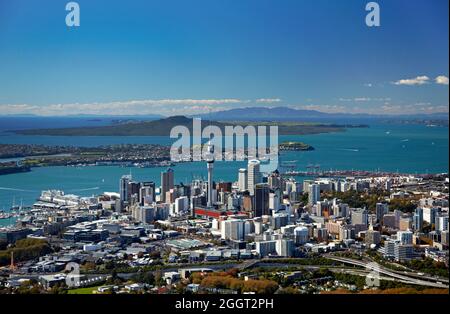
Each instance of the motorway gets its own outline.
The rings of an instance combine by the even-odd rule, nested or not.
[[[431,277],[426,276],[422,276],[423,279],[419,279],[415,278],[416,274],[412,274],[415,276],[409,276],[405,274],[401,274],[397,272],[390,270],[381,265],[369,262],[366,262],[358,260],[331,255],[327,255],[326,258],[343,263],[358,266],[363,267],[368,270],[375,271],[387,276],[398,279],[405,283],[416,285],[426,286],[438,288],[444,288],[449,289],[448,279],[439,279]],[[443,283],[447,281],[447,284]]]
[[[379,264],[331,255],[325,255],[326,258],[345,264],[351,265],[352,267],[334,266],[290,264],[274,260],[273,262],[268,259],[264,259],[264,263],[259,260],[250,260],[239,263],[217,263],[206,265],[177,265],[159,270],[165,272],[178,271],[185,268],[208,268],[217,271],[235,268],[240,269],[241,271],[255,267],[271,268],[292,267],[296,267],[312,270],[326,268],[334,272],[345,273],[363,276],[366,276],[373,271],[377,271],[380,275],[379,279],[386,280],[396,280],[408,284],[432,287],[437,288],[449,288],[448,279],[430,277],[428,276],[421,276],[419,280],[416,273],[403,274],[388,269]],[[38,279],[39,276],[44,275],[44,273],[24,274],[16,274],[10,277],[25,277]],[[123,279],[128,280],[138,272],[131,272],[129,273],[118,273],[117,275]],[[105,276],[105,274],[87,274],[87,278],[91,278],[101,276]],[[363,267],[355,269],[354,266]]]

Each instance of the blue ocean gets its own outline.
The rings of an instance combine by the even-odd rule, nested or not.
[[[449,166],[449,134],[448,127],[432,127],[417,124],[373,124],[368,128],[353,128],[344,132],[299,136],[280,136],[279,141],[301,141],[313,146],[316,150],[297,152],[283,152],[280,157],[283,162],[290,162],[298,170],[306,170],[307,165],[315,165],[325,170],[375,170],[408,173],[447,173]],[[13,203],[33,204],[43,189],[60,189],[68,193],[87,196],[108,191],[118,191],[120,175],[131,173],[136,180],[152,180],[159,184],[161,168],[129,168],[110,166],[97,167],[53,167],[33,168],[31,172],[0,176],[0,210],[8,210]],[[14,119],[8,118],[0,118],[0,143],[12,143],[58,145],[92,146],[128,143],[171,144],[173,140],[167,137],[144,137],[101,137],[23,136],[6,131],[14,129],[48,127],[50,118],[43,118],[39,121],[29,118]],[[174,168],[176,182],[188,182],[195,178],[206,177],[206,165],[200,162],[178,164]],[[245,162],[216,162],[214,176],[216,181],[236,181],[238,168],[245,167]],[[104,125],[111,122],[106,120],[72,119],[68,120],[51,118],[54,127],[69,126]],[[8,220],[0,220],[0,225],[8,224]]]

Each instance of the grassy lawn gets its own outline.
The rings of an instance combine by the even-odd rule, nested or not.
[[[100,285],[98,286],[82,288],[72,289],[68,290],[68,294],[93,294],[93,291],[96,290],[98,290],[96,289],[102,285]]]

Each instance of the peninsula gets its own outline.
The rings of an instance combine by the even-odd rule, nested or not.
[[[90,127],[62,128],[21,130],[11,131],[17,134],[26,135],[68,136],[169,136],[172,128],[176,126],[185,126],[192,132],[192,119],[184,116],[175,116],[152,121],[130,121],[106,126]],[[301,135],[325,133],[340,132],[344,132],[347,128],[362,127],[367,127],[367,125],[347,125],[297,122],[233,122],[207,121],[205,120],[201,122],[205,125],[213,125],[218,127],[223,131],[228,124],[232,126],[239,125],[243,126],[250,125],[261,125],[268,126],[277,125],[278,129],[279,135]]]

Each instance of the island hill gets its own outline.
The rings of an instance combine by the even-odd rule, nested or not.
[[[183,116],[175,116],[151,121],[129,121],[106,126],[90,127],[61,128],[17,130],[11,131],[17,134],[26,135],[68,136],[169,136],[171,129],[176,126],[185,126],[192,132],[192,124],[193,119]],[[278,129],[279,135],[302,135],[337,132],[344,132],[347,128],[362,127],[367,127],[367,125],[347,125],[297,122],[235,122],[232,121],[228,122],[212,121],[202,120],[202,126],[214,125],[219,127],[224,135],[225,126],[233,126],[240,125],[244,127],[248,125],[260,126],[263,125],[267,126],[278,125]]]
[[[315,148],[310,145],[302,142],[284,142],[279,144],[279,150],[282,151],[311,151]]]

